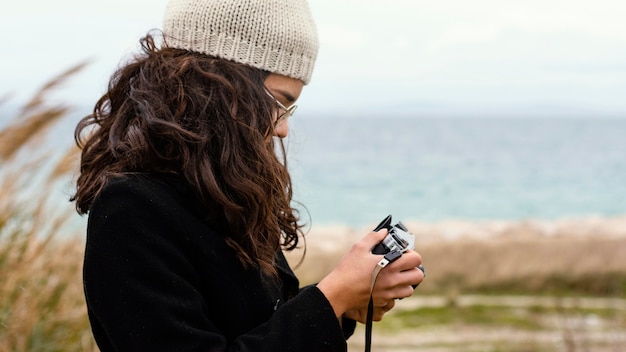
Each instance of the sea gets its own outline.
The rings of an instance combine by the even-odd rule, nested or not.
[[[294,207],[299,210],[302,222],[309,226],[341,225],[358,228],[375,224],[390,214],[396,220],[432,223],[453,220],[474,222],[495,220],[516,221],[532,219],[555,220],[588,217],[611,217],[626,216],[626,116],[610,117],[513,117],[509,116],[471,117],[388,115],[311,115],[297,113],[291,118],[289,136],[285,141],[294,194]],[[62,151],[73,142],[73,128],[82,114],[78,114],[63,121],[54,131],[54,149]],[[73,192],[73,183],[68,181],[57,191],[64,207],[73,206],[66,201]]]
[[[304,222],[312,226],[338,224],[358,227],[376,223],[391,214],[395,220],[433,222],[453,219],[470,221],[543,219],[552,220],[592,216],[610,217],[626,215],[626,119],[594,117],[583,118],[549,117],[473,117],[349,116],[294,116],[290,122],[290,135],[286,142],[289,168],[292,175],[295,205]]]

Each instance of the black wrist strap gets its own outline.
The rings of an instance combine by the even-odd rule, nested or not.
[[[371,295],[369,301],[366,321],[365,342],[365,352],[370,352],[371,350],[371,337],[372,333],[373,317],[373,299]]]
[[[402,255],[402,251],[395,251],[385,254],[384,256],[379,262],[375,268],[372,274],[371,284],[370,291],[370,297],[368,305],[367,315],[366,320],[365,343],[365,352],[371,352],[371,339],[373,320],[373,310],[374,310],[372,293],[377,278],[381,270],[389,264],[398,259]]]

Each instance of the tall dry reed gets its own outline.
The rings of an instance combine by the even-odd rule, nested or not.
[[[48,199],[56,194],[50,190],[67,179],[76,166],[76,148],[71,148],[64,152],[54,151],[57,157],[44,144],[53,126],[66,117],[70,109],[65,106],[46,106],[46,97],[54,89],[83,68],[84,64],[79,64],[45,84],[7,125],[0,132],[0,258],[0,351],[96,351],[89,327],[82,291],[81,274],[83,243],[77,237],[68,235],[58,236],[59,232],[67,231],[67,220],[73,216],[71,206],[60,210],[53,204],[59,204],[59,200]]]

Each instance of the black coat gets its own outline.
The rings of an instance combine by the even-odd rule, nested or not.
[[[354,321],[346,321],[342,330],[330,304],[318,288],[314,286],[299,290],[299,284],[281,252],[277,253],[279,279],[266,278],[256,269],[245,270],[220,235],[205,222],[192,194],[172,177],[144,176],[121,177],[109,183],[95,200],[89,214],[86,249],[84,263],[84,287],[90,321],[95,339],[101,351],[298,351],[346,351],[345,339],[354,329]]]

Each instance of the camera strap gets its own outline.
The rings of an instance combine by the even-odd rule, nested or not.
[[[375,268],[372,274],[370,292],[370,296],[367,313],[366,321],[365,344],[365,352],[371,352],[371,339],[373,320],[373,312],[374,308],[373,303],[373,298],[372,296],[375,283],[380,272],[389,264],[396,260],[402,256],[402,251],[395,251],[385,254],[384,256],[378,263]]]

